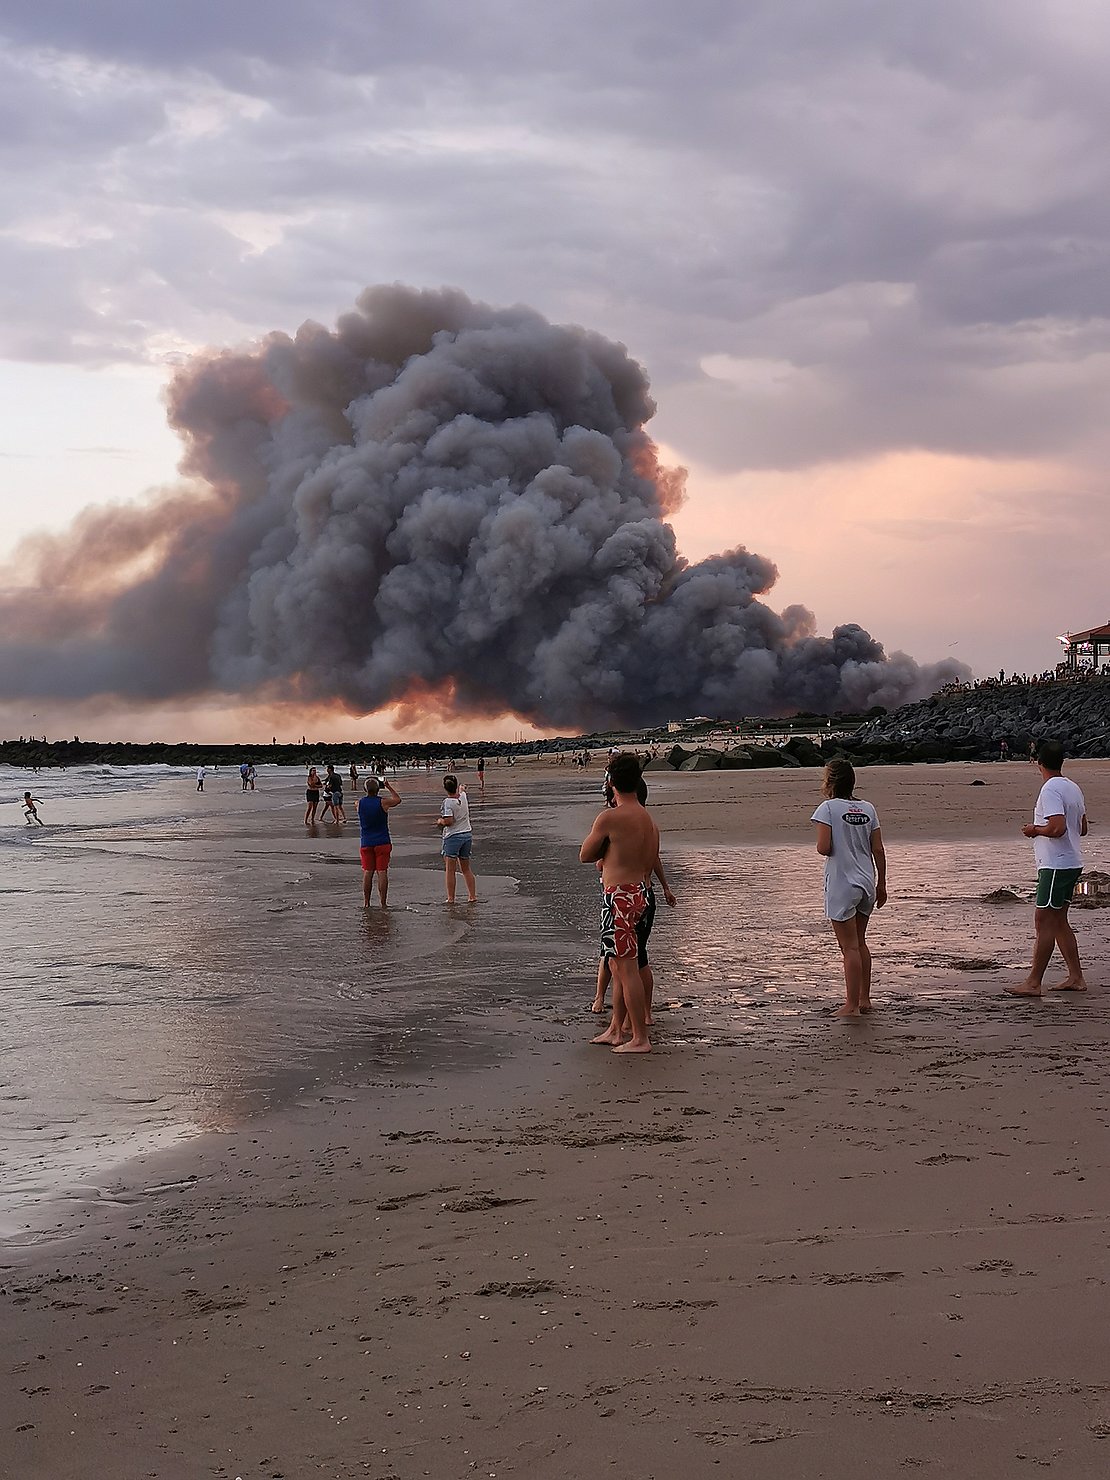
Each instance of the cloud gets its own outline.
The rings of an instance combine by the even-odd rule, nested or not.
[[[309,312],[323,317],[367,278],[460,282],[482,295],[529,300],[560,317],[579,317],[629,341],[653,366],[669,442],[686,426],[732,468],[853,456],[907,445],[983,453],[1065,451],[1081,443],[1107,388],[1104,366],[1090,359],[1110,338],[1103,291],[1110,247],[1110,168],[1104,147],[1110,31],[1096,6],[941,0],[927,10],[848,0],[835,6],[614,4],[564,6],[559,19],[505,3],[419,3],[398,9],[337,3],[306,28],[301,5],[246,0],[239,5],[47,4],[8,16],[7,113],[21,129],[7,159],[17,209],[0,244],[4,280],[32,286],[13,295],[3,327],[10,355],[101,360],[164,354],[168,342],[224,341]],[[722,356],[783,366],[781,410],[759,399],[735,436],[736,406],[704,366]]]

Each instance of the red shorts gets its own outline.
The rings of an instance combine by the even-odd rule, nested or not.
[[[364,871],[372,872],[385,871],[388,867],[391,851],[391,844],[360,847],[361,866]]]

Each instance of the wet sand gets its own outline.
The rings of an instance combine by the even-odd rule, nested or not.
[[[64,1238],[0,1254],[6,1366],[0,1474],[46,1480],[86,1477],[526,1475],[827,1477],[1105,1475],[1110,1457],[1110,1362],[1105,1334],[1107,1133],[1105,1047],[1110,1021],[1110,910],[1076,912],[1081,948],[1097,993],[1025,1003],[1001,995],[1028,957],[1031,907],[982,902],[994,887],[1030,888],[1031,851],[1018,834],[1037,787],[1031,766],[910,767],[861,773],[859,790],[879,806],[891,859],[892,902],[876,926],[878,1012],[863,1024],[830,1022],[838,991],[809,825],[816,773],[705,773],[649,777],[681,906],[658,924],[659,1052],[630,1060],[588,1046],[594,884],[572,862],[600,774],[513,769],[518,793],[501,806],[491,777],[486,859],[510,885],[464,920],[406,1032],[375,1022],[359,1059],[316,1060],[282,1107],[126,1169]],[[1088,795],[1090,868],[1108,867],[1098,820],[1110,812],[1110,765],[1068,767]],[[275,845],[289,817],[256,825]]]

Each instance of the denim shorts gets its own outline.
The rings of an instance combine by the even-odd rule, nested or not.
[[[443,837],[441,851],[443,857],[467,860],[471,857],[472,843],[472,833],[468,831]]]

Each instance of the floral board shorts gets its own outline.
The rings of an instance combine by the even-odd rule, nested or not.
[[[648,893],[643,883],[635,885],[620,885],[603,889],[601,909],[601,953],[604,958],[625,958],[638,956],[639,946],[637,927],[648,906]]]

